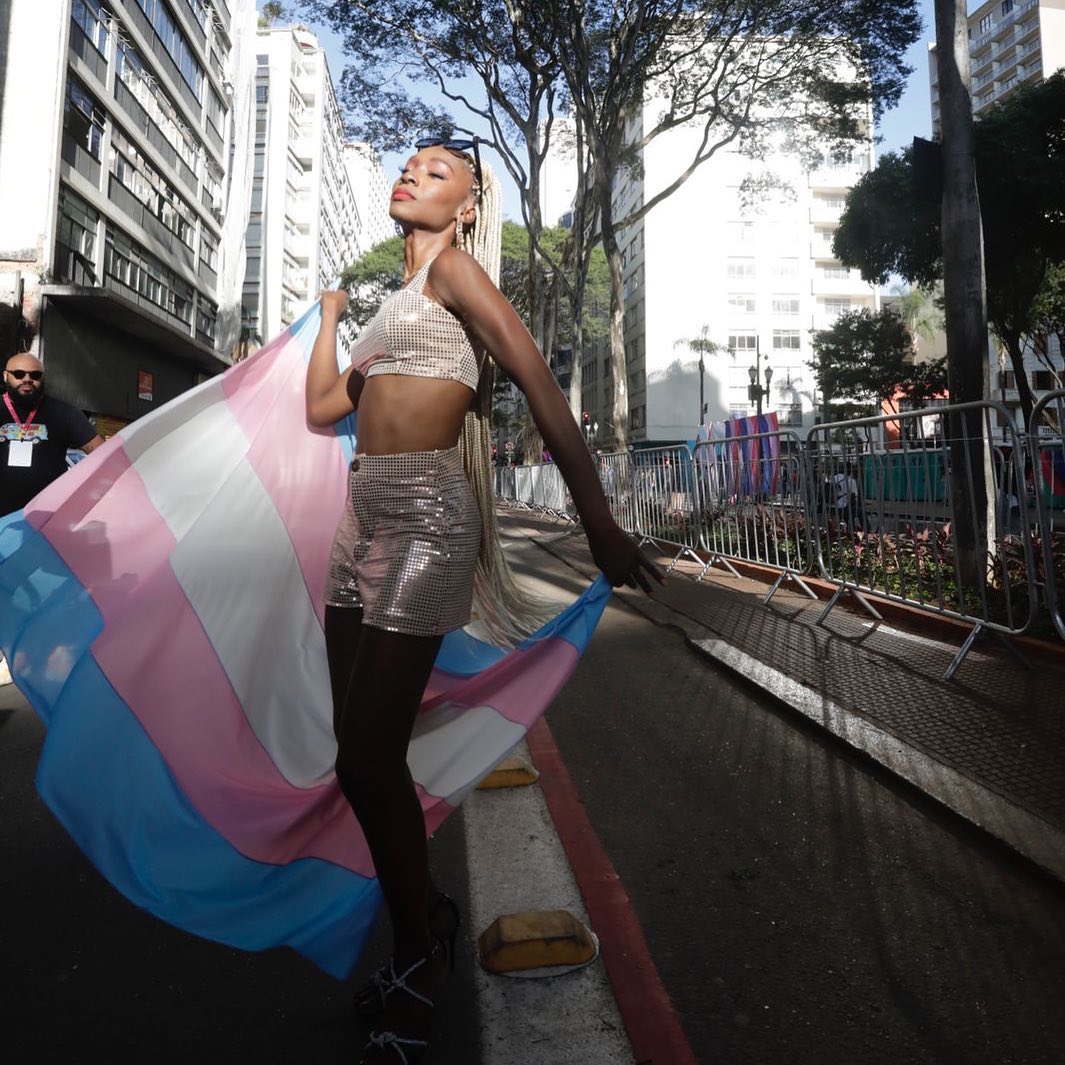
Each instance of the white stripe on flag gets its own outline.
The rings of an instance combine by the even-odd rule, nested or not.
[[[454,805],[486,775],[487,771],[509,753],[524,738],[525,730],[487,705],[466,708],[445,704],[418,718],[408,750],[407,761],[413,778],[431,794],[444,798]]]

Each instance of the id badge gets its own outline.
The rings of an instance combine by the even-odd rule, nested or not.
[[[7,466],[12,467],[31,467],[34,445],[33,441],[19,440],[11,440],[8,445],[8,459]]]

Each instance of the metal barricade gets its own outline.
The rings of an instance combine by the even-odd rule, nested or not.
[[[553,464],[534,465],[496,468],[496,494],[517,508],[531,511],[562,520],[576,521],[575,509],[567,487],[559,469]]]
[[[1027,522],[1012,522],[1006,491],[1024,486],[1021,442],[1006,408],[994,402],[960,404],[817,426],[806,435],[816,562],[822,576],[839,586],[818,621],[822,622],[844,593],[851,593],[874,617],[880,617],[866,596],[898,601],[972,624],[973,628],[947,672],[950,679],[978,637],[988,632],[1002,636],[1021,634],[1030,626],[1036,601],[1031,534]],[[987,556],[976,558],[959,547],[961,537],[974,528],[986,535]],[[981,510],[974,504],[975,469],[983,471],[988,489],[987,509]],[[950,473],[953,462],[966,472],[959,497],[955,500]],[[1005,434],[1000,448],[992,444],[992,426],[995,421]],[[887,447],[887,430],[896,429],[899,438]]]
[[[686,445],[650,448],[631,452],[633,495],[633,531],[641,543],[668,544],[679,549],[668,567],[671,571],[685,554],[701,564],[701,559],[695,550],[699,543],[699,526],[695,484],[690,452]]]
[[[629,451],[599,453],[595,458],[601,484],[612,514],[620,527],[631,533],[636,533],[636,522],[632,464]]]
[[[1065,391],[1059,390],[1047,394],[1038,401],[1034,408],[1028,434],[1028,466],[1019,496],[1026,512],[1028,499],[1034,505],[1036,521],[1037,556],[1042,565],[1039,582],[1043,589],[1044,601],[1054,627],[1060,637],[1065,639],[1065,618],[1062,611],[1061,590],[1065,585],[1065,467]]]
[[[786,580],[794,582],[811,598],[818,598],[801,577],[811,559],[809,520],[808,485],[801,441],[795,433],[787,430],[699,442],[694,452],[693,465],[699,511],[699,542],[709,557],[696,580],[701,580],[717,561],[734,575],[739,576],[731,561],[738,560],[781,570],[763,601],[767,603]]]

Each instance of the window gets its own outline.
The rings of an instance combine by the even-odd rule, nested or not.
[[[728,348],[734,352],[744,352],[748,351],[753,352],[757,350],[758,344],[757,336],[753,334],[736,334],[728,336]]]
[[[774,295],[772,299],[772,315],[795,316],[800,313],[800,298],[796,295]]]
[[[754,224],[750,222],[734,222],[729,224],[729,235],[733,242],[746,243],[753,243],[755,239],[755,231]]]
[[[822,277],[827,280],[848,280],[850,276],[850,272],[846,267],[829,265],[822,268]]]
[[[183,78],[198,100],[201,96],[203,72],[184,34],[178,26],[164,0],[136,0],[137,4],[147,16],[164,47],[177,66]]]
[[[96,231],[99,215],[90,205],[61,184],[59,196],[57,227],[57,267],[63,281],[95,284],[94,264]]]
[[[831,297],[824,300],[824,309],[826,314],[835,317],[848,312],[851,310],[851,302],[849,298],[835,298]]]
[[[771,272],[774,277],[794,277],[799,275],[798,258],[785,258],[776,260],[772,267]]]
[[[1046,391],[1055,388],[1054,375],[1050,370],[1037,370],[1032,372],[1032,388],[1038,391]]]
[[[801,345],[800,330],[773,330],[772,343],[773,350],[799,350]]]
[[[106,113],[97,106],[93,97],[72,77],[68,82],[63,121],[65,133],[70,137],[96,160],[100,160],[100,150]]]
[[[74,0],[71,13],[74,22],[78,25],[102,56],[106,52],[107,28],[101,17],[98,0]]]
[[[256,85],[256,104],[266,104],[269,100],[269,86],[265,84]]]
[[[731,313],[743,315],[752,315],[756,313],[756,299],[754,294],[742,293],[744,294],[730,294],[728,297],[728,308]]]
[[[1014,6],[1014,0],[1002,0],[1001,7],[1001,15],[1004,16],[1013,10]]]
[[[991,30],[994,23],[994,17],[992,13],[988,13],[980,20],[979,27],[979,32],[981,35]]]
[[[731,278],[749,278],[755,276],[755,260],[752,258],[737,258],[733,257],[728,259],[727,264],[727,276]]]

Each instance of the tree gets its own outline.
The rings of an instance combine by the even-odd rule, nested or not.
[[[282,21],[288,16],[283,4],[274,0],[268,0],[263,5],[258,20],[258,29],[267,29],[276,22]]]
[[[920,340],[932,341],[944,326],[944,317],[941,309],[942,293],[942,285],[923,286],[917,285],[905,290],[898,286],[893,287],[893,294],[899,297],[896,308],[900,317],[907,326],[915,350]]]
[[[707,411],[704,390],[705,356],[728,352],[728,346],[714,341],[709,338],[709,326],[704,324],[698,337],[681,339],[676,341],[674,347],[684,345],[698,356],[699,379],[699,415],[696,424],[700,426],[704,424]]]
[[[818,148],[863,137],[870,104],[875,115],[898,99],[909,71],[901,57],[917,37],[921,25],[914,0],[831,0],[814,6],[787,0],[742,0],[736,4],[712,0],[548,0],[572,114],[580,121],[586,140],[601,239],[611,276],[610,340],[614,390],[613,421],[616,448],[626,446],[628,421],[627,372],[623,330],[623,272],[620,235],[686,182],[693,172],[724,146],[738,141],[752,158],[765,154],[773,141],[781,138],[811,162]],[[695,153],[681,159],[659,189],[647,189],[639,204],[616,207],[615,198],[626,172],[639,177],[642,152],[653,140],[681,127],[698,130]]]
[[[1025,340],[1047,331],[1041,324],[1039,297],[1056,264],[1065,263],[1065,202],[1061,176],[1065,171],[1065,74],[1059,73],[1039,85],[1026,86],[1007,97],[975,123],[975,163],[986,260],[987,322],[1012,361],[1024,419],[1030,418],[1034,400],[1023,364]],[[851,191],[834,243],[835,254],[846,265],[859,268],[866,281],[883,284],[893,273],[924,286],[944,276],[938,199],[945,193],[933,167],[924,168],[911,149],[899,154],[889,153]],[[950,395],[960,401],[967,383],[983,381],[987,371],[959,371]],[[986,343],[980,347],[981,366],[986,366]]]
[[[812,340],[814,356],[809,364],[815,375],[827,408],[835,408],[831,416],[835,418],[879,412],[884,402],[892,399],[901,391],[914,400],[928,399],[942,393],[946,386],[944,359],[931,360],[915,364],[913,341],[907,324],[894,309],[886,308],[876,312],[862,309],[840,315],[829,329],[814,332]]]
[[[555,33],[540,4],[526,0],[487,0],[473,5],[465,0],[299,0],[299,6],[342,36],[346,52],[355,60],[343,73],[340,93],[360,136],[382,151],[410,145],[418,132],[487,134],[522,193],[520,211],[532,238],[528,246],[527,301],[530,330],[543,349],[543,279],[539,238],[543,223],[540,202],[540,172],[546,156],[559,88]],[[454,105],[453,113],[430,107],[410,95],[404,81],[414,86],[430,85]],[[473,79],[485,98],[475,99],[464,79]]]

